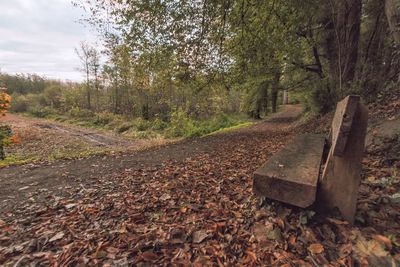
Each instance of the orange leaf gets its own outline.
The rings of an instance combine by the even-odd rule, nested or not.
[[[315,244],[311,244],[308,248],[309,251],[314,254],[318,254],[324,252],[324,248],[321,244],[317,243],[313,243]]]
[[[253,262],[257,261],[257,255],[253,252],[250,250],[246,250],[246,254],[251,258]]]
[[[390,239],[385,236],[381,235],[374,235],[373,238],[374,239],[379,242],[382,243],[390,250],[392,249],[392,243]]]

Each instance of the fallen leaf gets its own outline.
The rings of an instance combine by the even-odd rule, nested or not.
[[[194,232],[192,235],[192,239],[193,243],[198,244],[204,241],[208,236],[205,230],[201,230]]]
[[[186,213],[187,209],[187,207],[181,207],[180,210],[181,213]]]
[[[337,225],[346,225],[350,224],[348,222],[335,219],[331,218],[327,218],[328,221]]]
[[[385,236],[381,235],[374,235],[373,238],[374,239],[379,242],[384,244],[389,250],[391,250],[393,246],[392,247],[392,243],[390,239]]]
[[[246,253],[249,257],[250,255],[250,257],[253,261],[253,262],[257,261],[257,256],[254,252],[250,250],[246,250]]]
[[[352,244],[348,243],[350,244],[345,244],[340,247],[339,252],[339,256],[340,258],[344,258],[350,255],[352,251]]]
[[[53,242],[61,239],[64,237],[64,233],[62,232],[60,232],[58,233],[52,237],[49,241],[49,242]]]
[[[67,209],[71,209],[77,205],[77,204],[72,203],[70,204],[65,205],[66,210]]]
[[[321,244],[317,243],[313,243],[315,244],[311,244],[308,248],[309,251],[314,254],[318,254],[324,252],[324,248]]]
[[[154,253],[150,251],[146,251],[144,252],[139,256],[145,261],[152,261],[150,262],[157,261],[159,258],[159,256]]]
[[[171,199],[171,196],[168,194],[167,193],[163,194],[160,198],[160,200],[164,201],[167,200]]]

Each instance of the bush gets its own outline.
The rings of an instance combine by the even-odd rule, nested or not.
[[[97,125],[104,126],[114,121],[115,117],[113,114],[104,112],[102,113],[98,113],[96,116],[96,120],[95,118],[94,124]]]
[[[11,143],[10,137],[12,136],[12,131],[10,126],[6,125],[0,125],[0,160],[4,160],[5,159],[5,155],[4,148]]]
[[[15,112],[27,112],[29,103],[27,97],[23,95],[14,94],[12,97],[12,103],[11,110]]]
[[[335,106],[335,99],[336,99],[335,95],[331,92],[330,93],[326,87],[321,87],[316,89],[315,89],[312,94],[313,106],[317,107],[318,114],[319,113],[325,114],[332,110]]]
[[[139,131],[145,131],[149,129],[151,127],[152,123],[153,122],[140,118],[138,118],[135,122],[136,129]]]
[[[167,130],[167,134],[172,137],[188,137],[193,136],[198,134],[198,129],[196,129],[194,122],[189,118],[186,115],[182,110],[178,109],[178,110],[172,113],[171,115],[171,119],[170,124]]]
[[[95,113],[90,110],[86,109],[81,109],[78,107],[72,107],[69,112],[69,115],[75,118],[87,118],[94,117],[95,115]]]
[[[127,131],[133,127],[134,126],[133,123],[124,123],[122,124],[116,128],[116,132],[118,133],[122,133]]]
[[[158,118],[152,121],[152,125],[151,128],[156,131],[161,131],[165,130],[168,126],[168,125],[169,124],[164,121]]]
[[[52,114],[56,114],[57,113],[56,110],[53,109],[49,107],[44,107],[36,105],[34,106],[29,106],[28,109],[28,113],[36,117],[43,118],[47,117]]]

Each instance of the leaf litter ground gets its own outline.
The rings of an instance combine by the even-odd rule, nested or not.
[[[100,265],[104,266],[197,265],[234,265],[253,266],[258,265],[281,266],[320,266],[326,264],[333,266],[395,266],[395,261],[399,259],[399,206],[389,195],[399,189],[398,179],[393,178],[392,169],[383,167],[373,155],[366,157],[357,224],[352,227],[333,215],[325,216],[315,214],[312,209],[304,210],[273,202],[261,201],[252,195],[252,173],[298,132],[311,130],[309,126],[296,126],[292,122],[299,110],[289,110],[285,115],[246,129],[215,135],[212,149],[205,152],[195,153],[189,158],[177,161],[171,160],[154,167],[149,166],[140,169],[128,168],[121,172],[104,174],[105,179],[91,179],[89,184],[64,189],[69,192],[62,197],[49,195],[44,203],[36,204],[28,199],[19,205],[18,214],[8,210],[0,221],[0,264],[7,266],[39,265],[70,266]]]

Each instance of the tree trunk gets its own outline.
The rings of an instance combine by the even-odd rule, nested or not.
[[[288,96],[288,92],[289,91],[285,90],[283,92],[283,105],[287,105],[289,103]]]
[[[395,0],[385,0],[385,12],[388,22],[389,28],[391,32],[393,38],[396,44],[399,45],[400,43],[400,4]]]
[[[87,89],[86,87],[87,93],[86,91],[87,95],[87,107],[90,111],[91,107],[91,97],[90,82],[89,65],[87,62],[86,67],[86,85]]]
[[[265,115],[269,114],[268,113],[268,89],[269,85],[267,81],[263,81],[260,86],[261,96],[260,101],[261,99],[261,105],[260,103],[262,110],[263,110]]]
[[[358,57],[358,49],[360,34],[361,13],[362,1],[360,0],[329,0],[329,2],[325,7],[326,25],[326,35],[325,44],[327,56],[329,61],[331,84],[333,88],[336,88],[336,92],[339,97],[341,97],[345,94],[344,89],[349,87],[351,84],[355,75],[356,68]]]
[[[279,85],[281,74],[280,70],[279,72],[278,70],[275,74],[272,85],[271,99],[272,111],[274,113],[278,112],[277,111],[277,101],[278,97]]]
[[[0,160],[4,160],[5,158],[4,145],[3,147],[2,140],[0,140]]]

